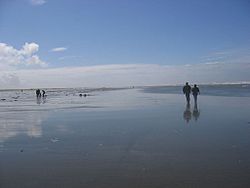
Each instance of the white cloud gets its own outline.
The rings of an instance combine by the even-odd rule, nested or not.
[[[209,65],[222,64],[224,62],[214,61],[210,61],[212,62],[207,62],[204,64]]]
[[[222,83],[227,82],[231,82],[250,81],[250,63],[225,63],[223,64],[193,64],[188,66],[182,65],[172,65],[142,64],[118,64],[102,65],[90,66],[74,67],[52,68],[29,70],[6,71],[6,74],[15,74],[15,76],[19,78],[19,88],[48,87],[101,87],[105,86],[110,87],[114,87],[138,85],[153,85],[176,84],[181,84],[187,81],[198,84],[203,83],[209,83],[218,82]],[[16,87],[9,84],[1,87]],[[0,78],[2,76],[0,71]]]
[[[44,0],[30,0],[30,3],[33,5],[42,5],[46,3],[46,1]]]
[[[212,62],[219,63],[224,63],[222,62],[230,63],[241,62],[241,63],[245,62],[245,63],[249,62],[250,58],[250,49],[246,48],[242,49],[238,48],[240,49],[232,49],[221,51],[216,51],[212,52],[208,55],[201,58],[201,62],[210,63],[214,63]]]
[[[59,47],[51,49],[52,52],[59,52],[66,51],[68,49],[65,47]]]
[[[32,54],[37,52],[39,49],[39,45],[35,43],[25,43],[23,46],[23,47],[20,52],[24,55],[32,55]]]
[[[8,69],[20,66],[27,66],[36,65],[41,66],[43,67],[47,65],[44,61],[40,60],[40,58],[35,54],[37,53],[39,49],[39,45],[35,43],[31,42],[33,43],[25,43],[20,50],[14,48],[14,47],[4,43],[0,43],[0,67]]]

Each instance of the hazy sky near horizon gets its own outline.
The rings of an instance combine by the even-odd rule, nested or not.
[[[105,86],[173,84],[189,81],[198,83],[250,81],[250,0],[212,0],[208,1],[192,0],[51,0],[0,0],[0,87],[35,87]]]

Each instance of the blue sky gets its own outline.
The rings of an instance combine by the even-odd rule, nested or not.
[[[208,1],[192,0],[95,0],[0,0],[0,42],[4,44],[15,49],[20,51],[25,43],[33,43],[39,46],[32,51],[37,56],[35,65],[41,65],[39,61],[44,62],[47,66],[40,69],[47,69],[71,67],[77,67],[105,65],[110,66],[111,64],[128,65],[134,64],[141,65],[180,66],[210,63],[249,63],[250,49],[250,2],[246,0],[212,0]],[[33,66],[19,66],[16,62],[15,67],[15,75],[20,70],[34,68]],[[234,81],[250,80],[246,75],[243,79],[238,78]],[[22,63],[32,65],[32,63],[26,63],[26,54]],[[9,63],[12,68],[14,63]]]

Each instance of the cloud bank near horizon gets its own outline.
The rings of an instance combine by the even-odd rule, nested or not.
[[[118,87],[127,86],[150,85],[161,85],[182,84],[187,81],[194,83],[212,83],[217,82],[217,83],[250,81],[249,71],[250,73],[250,63],[217,63],[213,64],[203,64],[181,65],[169,65],[147,64],[119,64],[101,65],[91,66],[69,67],[55,68],[35,69],[4,71],[0,71],[0,88],[24,88],[69,87]]]
[[[51,68],[49,64],[41,60],[37,54],[39,50],[39,45],[33,42],[29,43],[26,42],[19,50],[10,45],[4,43],[0,43],[0,89],[17,88],[66,87],[119,87],[126,86],[149,85],[181,84],[187,81],[194,83],[224,83],[250,81],[250,57],[248,52],[241,54],[238,52],[220,52],[204,58],[203,63],[196,64],[176,65],[148,64],[112,64],[89,66],[60,67],[56,68]],[[53,48],[55,52],[67,50],[67,49],[64,47]]]

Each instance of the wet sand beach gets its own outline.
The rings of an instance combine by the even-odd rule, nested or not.
[[[185,187],[220,188],[247,188],[250,184],[250,101],[248,96],[233,96],[223,95],[219,96],[207,95],[198,96],[198,103],[195,107],[192,97],[190,106],[186,105],[184,96],[173,92],[159,92],[159,88],[133,88],[135,89],[98,90],[88,91],[89,97],[79,97],[79,93],[85,93],[86,91],[55,90],[47,92],[48,98],[37,101],[33,95],[33,91],[11,91],[1,92],[1,98],[7,99],[0,102],[0,188],[31,188],[35,187],[42,188],[68,187],[107,188],[181,188]],[[13,96],[20,96],[16,102]]]

